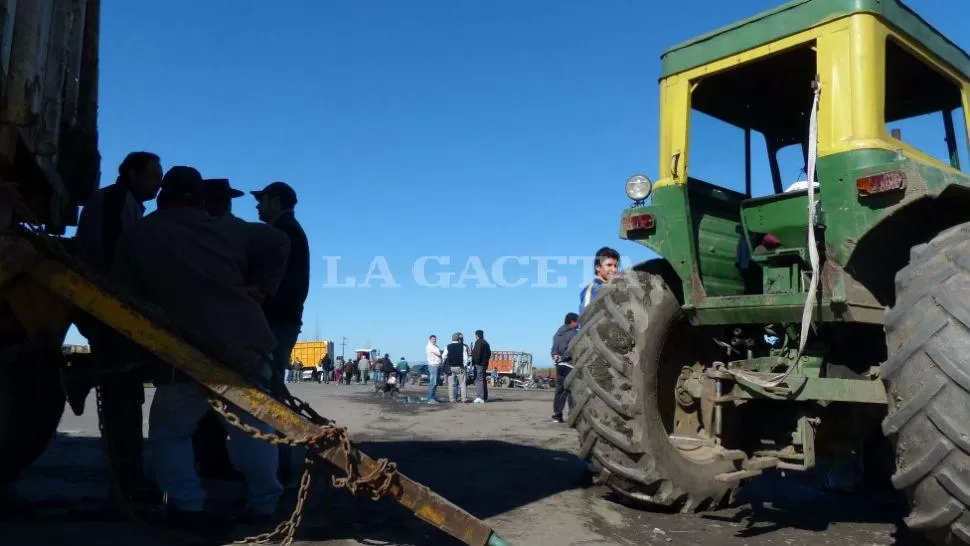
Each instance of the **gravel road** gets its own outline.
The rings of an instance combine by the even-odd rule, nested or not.
[[[311,403],[319,412],[350,428],[353,439],[366,453],[398,462],[400,470],[487,522],[513,545],[594,545],[672,544],[688,546],[743,545],[863,545],[920,544],[903,529],[904,502],[890,490],[871,491],[849,495],[821,491],[817,476],[769,475],[751,483],[732,508],[699,515],[661,514],[626,506],[604,489],[593,485],[576,455],[576,435],[570,428],[550,422],[552,391],[492,390],[489,404],[411,404],[375,396],[370,386],[303,383],[293,386],[293,393]],[[0,526],[0,544],[96,546],[137,544],[173,546],[185,543],[158,526],[135,522],[105,503],[106,475],[101,455],[92,398],[83,417],[66,412],[50,449],[23,476],[15,496],[9,492]],[[354,499],[346,492],[321,487],[313,493],[307,519],[295,545],[450,545],[459,543],[419,520],[390,500]],[[214,498],[230,504],[242,495],[239,483],[215,482],[210,484]],[[292,490],[281,507],[281,513],[292,505]],[[415,399],[423,393],[415,388],[406,392]]]

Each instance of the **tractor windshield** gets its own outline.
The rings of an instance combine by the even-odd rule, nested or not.
[[[688,173],[692,180],[706,182],[750,197],[782,192],[792,184],[805,178],[804,174],[810,110],[813,98],[811,84],[817,72],[815,47],[813,42],[706,77],[699,81],[691,96],[690,138]]]

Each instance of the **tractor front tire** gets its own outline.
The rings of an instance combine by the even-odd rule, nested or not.
[[[659,273],[636,269],[620,273],[601,289],[595,300],[583,310],[580,320],[581,330],[571,344],[575,367],[565,381],[573,399],[567,422],[579,432],[580,456],[590,464],[596,482],[605,485],[622,497],[660,509],[684,512],[693,512],[721,507],[732,499],[737,485],[715,481],[715,475],[736,470],[735,465],[708,448],[698,448],[688,457],[668,439],[672,428],[675,381],[682,366],[690,364],[699,353],[695,349],[711,341],[699,339],[683,313],[680,302]]]
[[[43,453],[55,433],[63,412],[65,400],[58,376],[59,368],[54,359],[44,357],[24,346],[13,346],[0,350],[0,487],[15,480],[25,468]]]
[[[941,233],[929,242],[912,248],[909,264],[896,275],[896,302],[885,318],[889,357],[881,372],[888,393],[889,411],[882,425],[883,431],[894,443],[897,469],[892,478],[893,486],[906,492],[910,505],[910,514],[905,520],[910,529],[923,533],[936,544],[970,544],[970,388],[970,224],[963,224]]]

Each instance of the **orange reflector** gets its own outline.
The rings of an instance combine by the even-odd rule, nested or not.
[[[652,229],[655,225],[655,220],[653,214],[639,214],[626,217],[623,222],[624,231],[641,230]]]
[[[891,172],[876,174],[857,179],[857,187],[858,191],[861,196],[866,196],[905,189],[906,185],[906,178],[903,172],[899,171],[893,171]]]

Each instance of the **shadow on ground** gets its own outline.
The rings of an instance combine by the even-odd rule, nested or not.
[[[569,453],[499,441],[434,441],[362,442],[359,447],[371,457],[395,460],[404,474],[444,496],[449,501],[481,519],[502,514],[566,490],[588,486],[588,476],[577,458]],[[159,526],[133,522],[103,502],[106,476],[101,460],[98,438],[59,436],[42,459],[26,472],[19,486],[22,500],[18,508],[7,507],[0,518],[0,544],[69,544],[79,546],[126,544],[175,545],[184,542],[161,533]],[[387,545],[437,545],[460,544],[388,498],[375,502],[366,497],[354,498],[348,491],[324,487],[326,480],[318,479],[312,492],[304,524],[296,539],[314,541],[346,539],[362,544]],[[207,482],[215,512],[238,510],[245,491],[242,482]],[[295,503],[295,490],[287,490],[279,511],[283,520]],[[245,529],[252,534],[263,529]]]
[[[806,531],[822,537],[835,526],[840,527],[839,537],[851,538],[861,544],[872,544],[878,542],[865,537],[874,533],[864,524],[886,524],[896,527],[889,539],[897,546],[929,546],[929,542],[909,531],[903,522],[908,510],[905,496],[886,483],[866,486],[853,493],[827,491],[824,487],[824,470],[817,470],[802,474],[795,473],[783,478],[778,472],[769,472],[744,486],[732,506],[721,510],[693,515],[681,515],[657,516],[676,533],[710,524],[731,524],[732,530],[731,537],[750,545],[779,543],[783,538],[792,538],[791,531],[802,531],[796,535],[804,538]],[[642,512],[650,509],[642,505],[633,503],[618,495],[609,492],[605,499]],[[719,536],[708,541],[700,540],[697,544],[721,544],[725,537]],[[861,524],[856,531],[846,528],[843,524]]]

